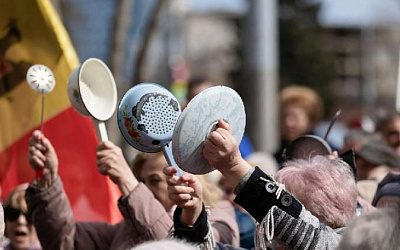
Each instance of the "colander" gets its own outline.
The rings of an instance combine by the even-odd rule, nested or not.
[[[128,90],[122,98],[119,105],[117,114],[118,126],[125,140],[133,147],[140,151],[151,153],[162,151],[167,161],[170,166],[177,166],[177,165],[172,155],[171,142],[175,125],[181,112],[179,103],[175,97],[168,90],[157,84],[153,83],[141,83]],[[181,169],[177,168],[179,176],[183,173]]]

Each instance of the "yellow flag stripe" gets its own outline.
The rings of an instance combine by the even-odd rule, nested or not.
[[[11,19],[15,19],[16,24],[22,34],[22,38],[20,42],[11,46],[6,53],[6,60],[13,63],[26,62],[30,64],[44,64],[50,67],[55,75],[56,79],[56,85],[54,89],[51,93],[45,95],[45,120],[50,119],[71,106],[67,94],[67,83],[70,72],[80,63],[68,35],[49,0],[37,0],[33,1],[17,0],[12,1],[4,0],[0,0],[0,27],[4,27]],[[7,148],[34,128],[40,125],[41,101],[41,95],[30,88],[24,79],[22,83],[17,84],[5,94],[0,96],[0,151]],[[32,32],[35,26],[36,32]],[[4,35],[0,33],[0,38]]]

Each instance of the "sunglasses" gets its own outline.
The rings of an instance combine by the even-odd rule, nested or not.
[[[5,207],[4,208],[4,219],[10,221],[16,221],[22,213],[27,219],[27,214],[22,211],[19,209],[7,206]]]

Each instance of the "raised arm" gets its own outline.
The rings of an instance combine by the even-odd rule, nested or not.
[[[275,237],[286,245],[293,248],[305,249],[317,247],[332,249],[336,247],[340,239],[340,235],[330,228],[320,223],[318,219],[306,210],[300,202],[294,197],[290,193],[286,192],[280,184],[274,181],[272,177],[265,174],[258,168],[253,169],[241,156],[236,141],[230,132],[229,125],[223,121],[219,121],[218,129],[210,134],[204,143],[203,153],[205,158],[226,177],[228,181],[236,187],[235,192],[237,195],[235,201],[249,212],[260,224],[257,230],[257,234],[261,235],[258,239],[257,247],[265,247],[265,243]]]
[[[75,246],[80,246],[84,245],[94,247],[86,249],[108,249],[99,247],[110,245],[114,232],[114,227],[105,223],[76,223],[68,200],[65,193],[61,180],[58,175],[58,160],[57,155],[50,141],[39,131],[34,131],[29,143],[29,162],[34,169],[43,168],[43,177],[32,182],[26,193],[26,199],[30,216],[32,219],[43,249],[75,249]]]

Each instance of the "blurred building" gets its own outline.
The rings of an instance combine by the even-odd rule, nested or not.
[[[373,116],[377,115],[385,108],[394,108],[398,76],[400,37],[400,2],[393,0],[321,0],[321,9],[319,15],[320,22],[326,29],[326,41],[335,57],[335,80],[333,84],[337,103],[349,103],[350,107],[360,103],[360,108]]]

